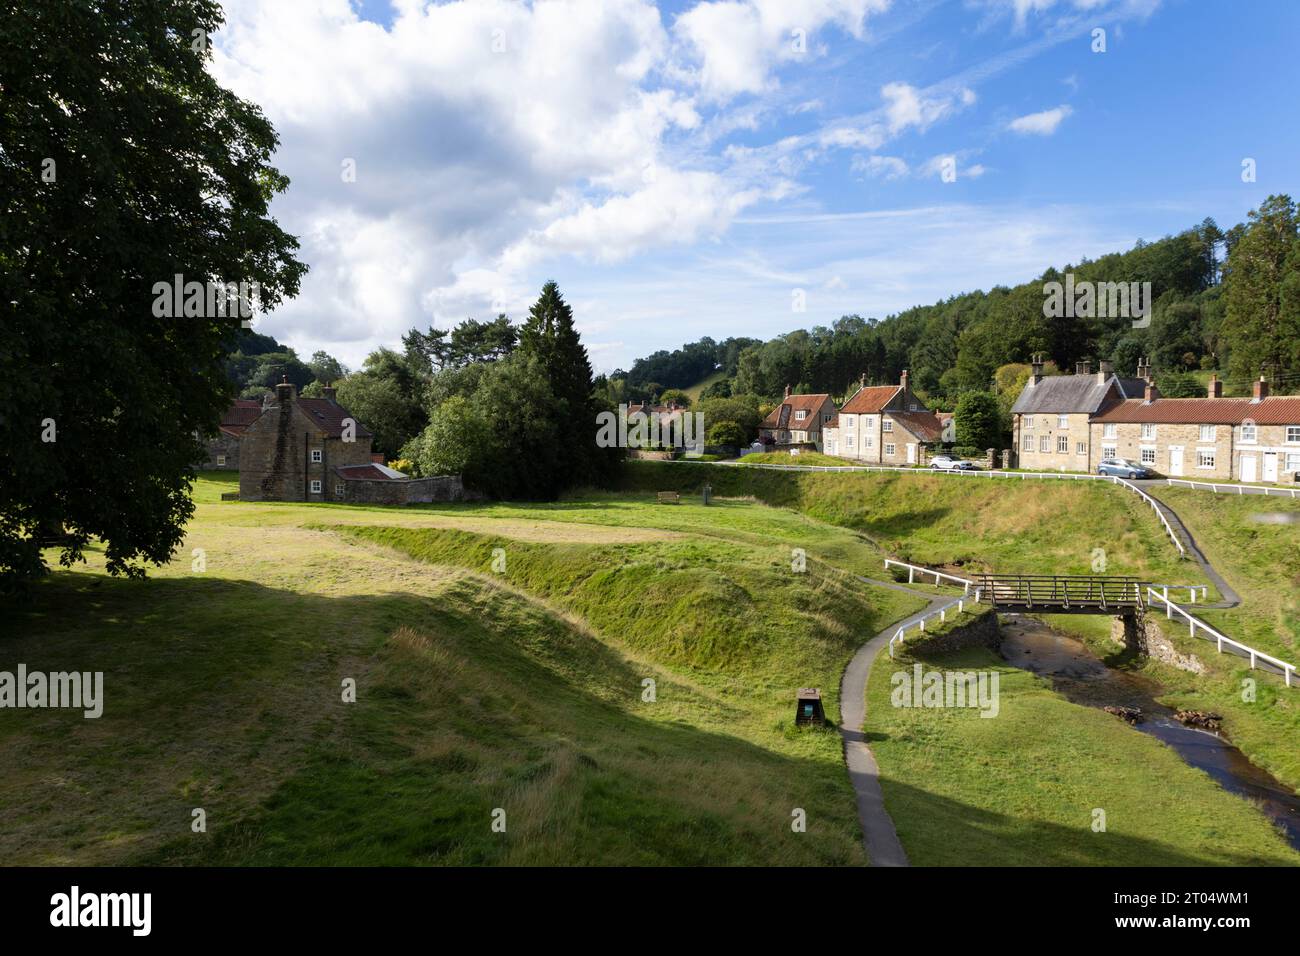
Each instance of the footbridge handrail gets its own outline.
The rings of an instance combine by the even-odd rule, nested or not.
[[[1190,613],[1154,588],[1148,586],[1147,593],[1148,603],[1165,605],[1167,619],[1171,619],[1175,612],[1189,623],[1190,636],[1196,637],[1198,629],[1205,632],[1216,642],[1218,652],[1222,654],[1225,643],[1242,651],[1249,657],[1251,669],[1255,669],[1257,660],[1265,660],[1282,671],[1286,686],[1292,686],[1292,676],[1296,669],[1295,665],[1281,660],[1226,636]]]
[[[977,588],[972,599],[964,596],[925,614],[899,627],[889,642],[888,647],[890,659],[894,658],[895,644],[901,645],[909,628],[916,627],[924,633],[925,627],[925,622],[937,616],[941,622],[946,620],[946,613],[956,607],[958,613],[963,612],[968,599],[974,603],[980,603],[980,592]]]

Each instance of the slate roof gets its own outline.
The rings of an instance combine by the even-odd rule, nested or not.
[[[328,437],[341,438],[344,418],[355,418],[348,410],[334,402],[321,398],[300,398],[295,399],[303,411]],[[373,434],[358,421],[355,428],[355,435],[359,438],[370,438]]]
[[[1251,398],[1160,398],[1150,403],[1137,399],[1117,403],[1093,420],[1101,422],[1128,423],[1210,424],[1239,425],[1247,418],[1259,425],[1300,425],[1300,396],[1271,396],[1255,403]]]
[[[368,464],[334,467],[334,472],[346,480],[405,480],[409,476],[383,465],[373,464]]]
[[[219,424],[219,430],[233,437],[238,437],[261,415],[262,406],[260,401],[244,399],[236,399],[223,414]]]
[[[1012,409],[1012,414],[1061,414],[1080,413],[1095,414],[1102,406],[1110,386],[1115,383],[1120,399],[1141,398],[1144,394],[1146,383],[1143,379],[1114,377],[1099,382],[1097,375],[1061,375],[1042,378],[1037,384],[1026,384]]]

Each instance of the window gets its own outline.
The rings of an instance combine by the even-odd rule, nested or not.
[[[225,467],[227,460],[226,456],[220,454],[217,458],[217,467]]]
[[[1023,437],[1023,450],[1027,452],[1032,452],[1034,445],[1034,439],[1032,434],[1025,434]]]
[[[1300,425],[1288,425],[1286,428],[1286,443],[1300,443]]]
[[[322,463],[322,451],[318,449],[311,451],[311,461],[314,463]]]
[[[894,443],[887,443],[884,447],[884,452],[886,456],[891,457],[895,455],[895,451],[896,447]]]
[[[1244,443],[1255,443],[1257,440],[1257,427],[1254,423],[1244,424],[1241,427],[1241,441]]]
[[[1154,465],[1156,461],[1156,449],[1152,446],[1145,446],[1140,449],[1141,464]]]
[[[1102,460],[1109,460],[1117,458],[1117,448],[1114,446],[1103,446],[1102,451]]]
[[[874,447],[874,437],[868,434],[864,440],[864,448],[870,449]]]
[[[845,443],[847,448],[855,448],[855,441],[854,437],[850,435],[845,437]]]
[[[1300,472],[1300,452],[1287,452],[1285,468],[1286,472]]]
[[[1117,431],[1116,433],[1117,426],[1112,423],[1103,424],[1103,438],[1113,438],[1117,437]]]
[[[1059,415],[1058,417],[1057,428],[1064,429],[1068,428],[1068,415]]]
[[[1028,416],[1023,419],[1024,423],[1025,430],[1032,431],[1034,426],[1034,420],[1032,416]]]
[[[1156,424],[1143,424],[1141,427],[1141,438],[1145,440],[1152,440],[1156,438]]]
[[[1076,454],[1080,456],[1085,456],[1087,453],[1087,446],[1085,442],[1076,442]]]
[[[1069,450],[1069,441],[1067,436],[1058,436],[1057,443],[1057,452],[1061,454],[1068,454]]]
[[[336,498],[341,498],[345,497],[345,483],[336,483],[335,494]]]
[[[1215,467],[1215,451],[1211,449],[1198,450],[1197,463],[1197,468],[1212,469]]]
[[[310,485],[310,491],[314,494],[319,494],[322,490],[322,482],[319,480],[311,480]]]
[[[797,410],[796,409],[795,418],[796,421],[803,421],[807,415],[806,410],[801,409]]]
[[[1211,442],[1215,441],[1216,433],[1215,425],[1201,425],[1199,428],[1199,440],[1202,442]]]
[[[846,416],[845,421],[845,428],[850,431],[854,429],[855,416]]]
[[[883,432],[888,433],[893,432],[893,423],[891,419],[884,419],[882,423],[882,428]]]
[[[1050,436],[1041,436],[1040,438],[1039,449],[1040,453],[1050,453]]]
[[[916,403],[910,403],[908,410],[914,412],[919,410],[919,405]]]

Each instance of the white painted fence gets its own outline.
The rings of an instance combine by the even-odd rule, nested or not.
[[[1006,478],[1106,481],[1120,485],[1137,494],[1152,507],[1181,557],[1187,558],[1185,547],[1174,531],[1161,506],[1156,500],[1125,480],[1115,476],[1080,473],[1030,472],[993,470],[971,471],[932,469],[917,467],[852,465],[840,466],[810,465],[790,465],[728,461],[724,462],[695,462],[699,464],[790,471],[841,472],[869,471],[920,474],[979,476]],[[685,460],[676,463],[690,463]]]
[[[946,579],[962,586],[964,593],[969,593],[970,589],[976,583],[970,580],[928,568],[892,559],[885,559],[886,570],[892,566],[908,568],[908,584],[915,584],[915,577],[918,573],[935,579],[934,583],[937,587],[942,579]]]
[[[1189,613],[1169,599],[1166,593],[1162,593],[1151,586],[1147,588],[1148,604],[1162,604],[1166,607],[1166,618],[1171,620],[1175,612],[1188,622],[1191,636],[1196,638],[1198,629],[1210,637],[1204,638],[1216,642],[1218,652],[1222,653],[1225,644],[1242,651],[1249,659],[1251,668],[1255,670],[1258,660],[1266,661],[1281,670],[1287,687],[1292,686],[1292,676],[1296,669],[1294,665],[1266,654],[1230,638]]]
[[[977,587],[972,598],[962,597],[920,617],[899,628],[891,638],[888,647],[891,660],[894,656],[895,644],[901,645],[908,629],[914,627],[918,628],[921,632],[925,632],[925,622],[938,617],[941,622],[946,620],[946,613],[954,608],[960,613],[964,611],[966,602],[978,604],[980,599],[980,591]]]
[[[1166,480],[1168,486],[1183,486],[1196,489],[1209,489],[1216,493],[1235,493],[1239,495],[1254,494],[1271,495],[1294,498],[1300,498],[1300,489],[1286,489],[1244,484],[1221,484],[1210,482],[1198,482],[1187,480],[1170,478]]]

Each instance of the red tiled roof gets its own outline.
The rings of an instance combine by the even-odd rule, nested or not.
[[[860,414],[878,413],[897,395],[902,387],[898,385],[863,387],[851,397],[840,410],[841,413]]]
[[[1117,403],[1093,418],[1095,422],[1111,423],[1224,424],[1239,424],[1248,418],[1261,425],[1275,425],[1300,424],[1300,396],[1271,396],[1257,403],[1249,398],[1159,398],[1149,404],[1141,399],[1132,399]]]
[[[232,436],[237,437],[243,433],[261,414],[262,405],[260,401],[244,399],[236,399],[223,414],[219,424],[220,430]]]
[[[809,423],[817,423],[816,417],[819,410],[829,398],[829,394],[790,395],[767,416],[760,426],[767,428],[789,428],[794,427],[800,430],[808,430]],[[793,412],[798,410],[805,410],[809,415],[801,422],[795,422]]]
[[[330,437],[341,437],[344,418],[355,418],[348,410],[335,403],[323,398],[300,398],[296,400],[308,418]],[[360,438],[372,437],[372,433],[359,422],[356,422],[355,435]]]
[[[887,413],[888,417],[900,423],[904,428],[923,441],[936,441],[941,437],[943,424],[935,413],[927,411],[893,411]]]

